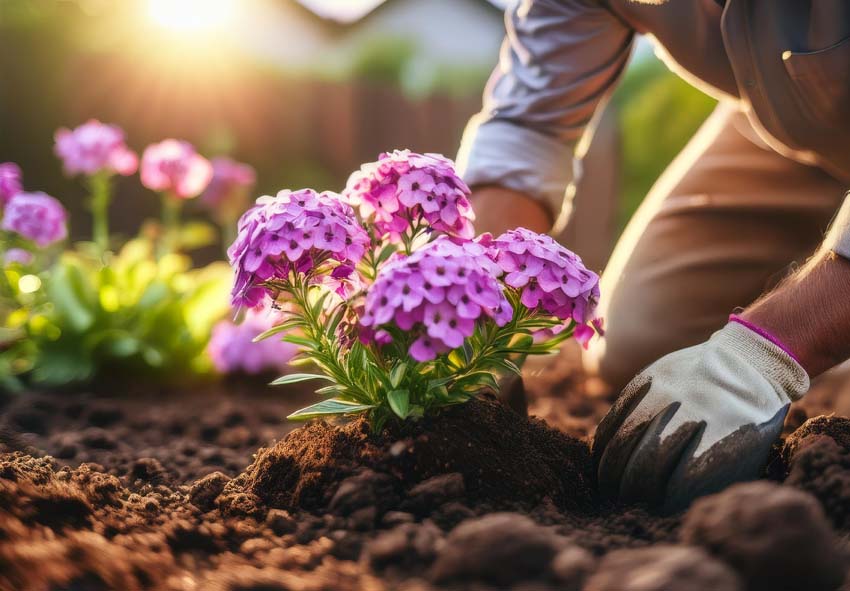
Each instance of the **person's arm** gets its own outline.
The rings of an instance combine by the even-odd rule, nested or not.
[[[637,374],[598,427],[593,446],[601,491],[620,500],[649,502],[674,510],[683,508],[696,497],[716,491],[736,481],[757,478],[773,444],[780,434],[788,406],[807,392],[810,378],[850,358],[850,199],[846,199],[821,248],[803,268],[746,309],[701,344],[668,354]]]
[[[781,284],[778,288],[743,311],[743,317],[773,334],[795,354],[809,375],[813,377],[850,358],[850,196],[848,196],[833,222],[821,249],[803,268]]]
[[[458,157],[459,170],[472,189],[478,230],[495,232],[520,225],[545,232],[558,218],[565,198],[566,187],[573,181],[573,158],[578,142],[589,128],[600,105],[609,94],[626,64],[632,47],[633,31],[598,0],[514,0],[506,11],[506,36],[499,62],[486,88],[483,109],[467,126]]]

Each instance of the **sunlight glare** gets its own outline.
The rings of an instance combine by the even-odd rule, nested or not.
[[[148,0],[148,14],[151,20],[161,27],[178,32],[207,31],[222,27],[233,15],[236,4],[235,0]]]

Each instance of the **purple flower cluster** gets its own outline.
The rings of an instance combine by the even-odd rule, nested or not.
[[[291,271],[307,273],[323,262],[330,261],[337,263],[334,276],[353,272],[353,267],[363,256],[370,242],[368,234],[359,224],[352,209],[333,192],[318,193],[308,188],[294,192],[285,190],[278,193],[276,197],[261,197],[253,208],[246,212],[239,221],[237,238],[228,251],[229,260],[237,272],[232,297],[233,306],[256,307],[272,291],[262,284],[275,279],[286,280]]]
[[[592,320],[599,295],[599,278],[597,274],[587,269],[577,255],[560,245],[549,236],[536,233],[523,228],[507,231],[491,242],[496,262],[505,275],[504,283],[521,291],[521,303],[529,309],[536,309],[563,320],[571,319],[581,326]]]
[[[14,232],[34,242],[42,248],[61,240],[67,236],[66,222],[67,218],[67,212],[58,200],[42,192],[29,193],[19,192],[7,202],[1,224],[3,230]]]
[[[470,190],[457,174],[451,161],[438,154],[418,154],[405,150],[397,150],[391,153],[381,154],[377,162],[364,164],[359,171],[352,174],[343,193],[344,198],[354,206],[358,207],[363,218],[372,222],[381,235],[399,236],[414,224],[424,221],[434,230],[458,237],[470,238],[475,235],[472,223],[474,216],[468,197]]]
[[[394,258],[382,268],[367,295],[361,322],[367,336],[381,343],[387,342],[390,334],[381,328],[390,323],[405,331],[416,331],[419,335],[411,345],[409,353],[415,360],[423,362],[462,345],[465,338],[472,336],[477,320],[490,318],[501,327],[512,318],[513,312],[498,281],[494,278],[500,271],[488,255],[488,248],[473,240],[455,244],[450,238],[443,236],[407,257]]]
[[[114,173],[126,176],[134,173],[138,167],[138,156],[126,146],[124,132],[119,127],[102,123],[96,120],[91,120],[72,130],[64,128],[58,130],[55,135],[55,152],[63,160],[65,171],[70,175],[82,174],[93,175],[101,172]]]
[[[22,173],[20,168],[17,164],[10,162],[0,163],[0,208],[2,208],[13,196],[22,191]]]
[[[253,339],[267,330],[275,324],[269,310],[259,311],[250,310],[242,323],[238,325],[228,320],[221,321],[213,329],[207,351],[217,371],[226,374],[240,372],[248,374],[259,374],[267,371],[282,370],[297,351],[295,345],[281,341],[279,337],[266,339],[255,343]]]

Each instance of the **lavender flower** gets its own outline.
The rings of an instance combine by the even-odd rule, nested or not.
[[[207,351],[217,371],[226,374],[240,372],[248,374],[259,374],[267,371],[282,370],[297,351],[295,345],[281,341],[279,337],[266,339],[258,342],[252,340],[273,326],[274,320],[270,310],[258,311],[250,310],[242,323],[238,325],[228,320],[221,321],[213,329]]]
[[[418,154],[405,150],[397,150],[391,153],[382,153],[377,162],[365,164],[350,177],[343,195],[348,202],[358,207],[363,218],[371,221],[381,235],[398,236],[414,225],[424,222],[434,230],[454,236],[470,238],[475,234],[472,224],[474,216],[468,197],[470,193],[469,189],[456,173],[452,162],[438,154]]]
[[[309,273],[322,263],[330,262],[350,273],[355,265],[362,257],[369,243],[368,235],[358,222],[352,209],[333,192],[318,193],[308,188],[294,192],[285,190],[278,193],[276,197],[262,197],[239,221],[237,238],[228,250],[229,261],[237,272],[232,298],[232,305],[254,307],[274,291],[263,284],[273,280],[287,280],[290,272]],[[338,270],[335,279],[342,279]]]
[[[58,200],[42,192],[29,193],[19,192],[10,199],[7,203],[2,221],[2,229],[16,233],[34,242],[42,248],[61,240],[67,236],[66,222],[67,218],[67,212]]]
[[[141,165],[141,181],[144,186],[154,191],[169,192],[181,199],[189,199],[197,196],[208,186],[213,174],[212,166],[206,159],[199,155],[190,143],[173,139],[168,139],[159,143],[148,146],[144,152]]]
[[[243,206],[242,201],[256,181],[256,173],[250,165],[240,163],[226,157],[216,157],[211,160],[213,173],[211,181],[200,197],[201,202],[210,209],[217,210],[224,207],[236,207]]]
[[[504,283],[521,291],[521,303],[531,310],[536,309],[563,320],[573,320],[579,325],[584,325],[594,320],[594,312],[599,296],[599,276],[585,267],[579,257],[546,235],[539,234],[523,228],[506,232],[492,241],[493,255],[497,264],[505,274]],[[577,327],[576,333],[577,339],[585,341],[590,336],[586,329]]]
[[[70,175],[83,174],[91,176],[101,172],[114,173],[126,176],[134,173],[138,167],[138,156],[126,146],[124,132],[118,126],[105,124],[93,119],[72,130],[64,128],[58,130],[55,135],[55,153],[62,159],[66,173]]]
[[[0,163],[0,208],[2,208],[13,196],[22,191],[22,173],[20,168],[17,164],[10,162]]]
[[[490,317],[501,327],[511,319],[513,312],[495,276],[499,271],[487,254],[487,248],[474,241],[458,244],[443,236],[407,257],[399,257],[387,263],[381,270],[368,292],[361,323],[367,330],[366,334],[385,343],[390,335],[381,328],[391,324],[405,331],[413,331],[418,335],[410,347],[409,354],[417,361],[428,361],[443,353],[462,345],[465,339],[473,334],[477,322]]]

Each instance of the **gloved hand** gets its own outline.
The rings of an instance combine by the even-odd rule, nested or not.
[[[757,478],[765,464],[771,447],[780,434],[789,405],[808,390],[809,378],[804,369],[778,345],[738,322],[730,322],[704,343],[669,354],[645,369],[633,379],[598,427],[593,446],[600,490],[605,495],[627,502],[646,502],[668,512],[684,508],[696,497],[715,492],[734,482]]]

